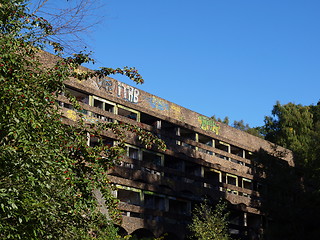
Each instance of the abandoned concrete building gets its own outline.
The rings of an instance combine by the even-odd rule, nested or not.
[[[261,194],[266,188],[263,174],[255,174],[256,170],[253,163],[256,159],[254,153],[262,149],[269,154],[273,154],[274,149],[271,143],[242,131],[238,130],[168,101],[111,78],[107,78],[83,81],[66,81],[68,90],[81,102],[85,113],[85,120],[90,122],[103,121],[119,121],[131,124],[152,132],[165,141],[168,150],[162,152],[155,149],[147,150],[133,138],[127,138],[127,155],[122,159],[121,164],[109,172],[110,179],[116,187],[116,195],[119,200],[123,218],[121,229],[121,234],[131,234],[140,237],[157,237],[166,235],[166,239],[186,240],[188,222],[191,222],[192,208],[206,198],[213,206],[221,198],[228,202],[230,213],[230,233],[238,239],[261,239],[267,224],[267,220],[260,207],[262,199]],[[58,100],[66,117],[73,120],[76,116],[72,107],[64,96],[59,96]],[[287,151],[286,155],[277,159],[293,167],[292,153],[278,146],[278,151]],[[114,144],[115,140],[106,135],[106,144]],[[96,138],[90,138],[90,144],[94,145]]]

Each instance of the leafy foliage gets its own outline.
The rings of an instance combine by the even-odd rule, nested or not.
[[[58,58],[50,65],[41,58],[42,54],[40,48],[50,44],[61,54],[62,47],[58,43],[43,41],[45,35],[52,34],[51,26],[45,19],[29,14],[27,7],[28,1],[20,0],[0,1],[0,106],[0,239],[120,239],[111,223],[122,221],[117,206],[118,200],[111,195],[112,187],[105,173],[108,169],[116,164],[124,152],[123,145],[127,131],[133,132],[140,136],[142,142],[148,147],[158,144],[161,148],[165,148],[163,142],[157,139],[153,135],[133,126],[114,124],[103,124],[89,125],[80,120],[72,125],[65,124],[56,101],[58,94],[65,91],[64,80],[73,77],[85,78],[96,75],[109,73],[105,71],[100,71],[79,75],[76,70],[83,63],[91,60],[88,55],[79,53],[67,58]],[[100,145],[92,148],[87,145],[88,134],[99,136],[102,131],[111,130],[118,136],[119,146],[104,146],[100,140]],[[103,216],[97,208],[96,200],[92,193],[94,189],[101,191],[108,208],[108,214]],[[125,68],[122,73],[116,68],[115,72],[126,75],[137,82],[143,82],[141,77],[133,68]],[[69,98],[77,108],[75,99]]]
[[[313,115],[309,107],[290,103],[282,106],[278,101],[272,111],[273,117],[271,116],[265,118],[265,123],[266,139],[285,147],[293,150],[296,156],[299,160],[299,164],[304,164],[310,159],[309,154],[312,150],[311,148],[313,127]]]
[[[250,124],[245,124],[243,120],[237,121],[235,120],[232,126],[233,127],[242,131],[244,131],[252,135],[262,138],[264,138],[263,134],[262,129],[261,127],[255,127],[253,128],[248,125]]]
[[[319,235],[319,218],[318,220],[320,201],[319,203],[320,183],[319,173],[320,167],[320,150],[319,146],[320,136],[320,114],[320,102],[316,105],[303,106],[299,104],[290,103],[283,105],[277,102],[272,111],[272,116],[265,117],[265,127],[266,139],[292,150],[294,154],[294,159],[296,167],[294,170],[287,167],[272,166],[267,177],[272,184],[279,187],[273,189],[273,201],[269,201],[266,207],[269,212],[273,222],[270,234],[273,239],[317,239]],[[270,163],[270,159],[266,159],[264,165]]]
[[[231,238],[229,234],[228,225],[228,220],[229,213],[226,213],[226,203],[222,203],[221,200],[216,206],[214,210],[209,206],[207,202],[202,203],[195,208],[193,213],[192,222],[189,227],[192,233],[192,236],[199,240],[230,240]]]
[[[264,134],[263,129],[262,127],[253,127],[253,128],[248,125],[250,124],[245,124],[244,120],[236,121],[236,120],[229,126],[231,126],[237,129],[248,133],[255,136],[262,138],[264,138]],[[230,123],[229,117],[227,116],[223,119],[219,118],[221,117],[216,118],[214,114],[211,118],[222,123],[229,125]]]
[[[229,121],[229,117],[227,116],[223,119],[222,120],[219,116],[217,119],[215,115],[214,115],[210,117],[212,118],[212,119],[216,121],[218,121],[222,123],[224,123],[228,125],[230,120]]]

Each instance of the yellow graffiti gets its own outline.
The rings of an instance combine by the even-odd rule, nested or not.
[[[78,119],[79,115],[76,114],[78,113],[72,110],[68,110],[66,113],[66,117],[74,121],[76,121]],[[100,120],[92,116],[85,115],[81,115],[80,117],[85,121],[87,122],[94,123],[100,122],[98,121]]]
[[[76,121],[77,120],[77,116],[76,112],[72,110],[68,110],[66,115],[67,117],[68,118],[74,121]]]
[[[198,117],[198,121],[200,124],[200,128],[207,131],[211,131],[218,135],[219,134],[220,126],[219,122],[216,121],[210,118],[204,116],[200,116]]]
[[[173,117],[182,121],[184,121],[185,120],[183,116],[182,117],[181,107],[177,106],[172,104],[170,107],[170,108],[172,111]]]

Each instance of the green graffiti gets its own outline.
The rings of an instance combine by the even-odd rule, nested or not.
[[[200,124],[200,128],[207,131],[211,131],[218,135],[219,133],[220,126],[219,122],[216,121],[210,118],[204,116],[200,116],[198,117],[198,121]]]

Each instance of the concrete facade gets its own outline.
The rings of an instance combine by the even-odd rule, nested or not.
[[[127,140],[127,155],[122,159],[121,164],[109,172],[110,179],[118,189],[114,192],[120,200],[120,208],[123,213],[123,222],[120,230],[125,234],[135,234],[140,237],[149,236],[159,237],[166,234],[166,239],[184,240],[187,233],[186,225],[190,222],[192,209],[205,198],[214,205],[221,197],[227,201],[231,212],[230,223],[230,232],[239,239],[262,239],[264,231],[267,226],[267,220],[260,206],[262,201],[260,191],[266,185],[262,165],[257,175],[256,152],[263,151],[275,157],[280,161],[290,166],[294,166],[292,155],[290,151],[242,131],[236,129],[139,89],[111,78],[106,77],[102,79],[93,79],[85,81],[67,80],[66,84],[71,93],[80,101],[85,112],[84,119],[89,122],[106,121],[119,121],[135,125],[154,133],[166,142],[168,148],[164,153],[155,149],[147,150],[137,142],[133,136],[129,136]],[[66,117],[74,121],[77,116],[65,96],[59,96],[58,100]],[[93,138],[90,144],[94,144]]]

